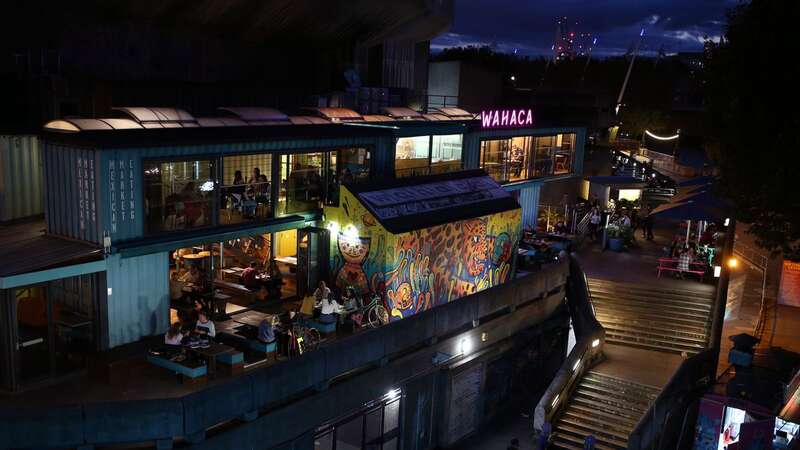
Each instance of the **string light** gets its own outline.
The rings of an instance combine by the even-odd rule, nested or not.
[[[652,133],[648,130],[645,130],[645,134],[655,139],[662,140],[673,140],[678,138],[680,134],[676,134],[672,136],[664,137],[656,135]]]

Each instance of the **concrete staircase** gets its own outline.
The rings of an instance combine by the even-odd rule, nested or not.
[[[606,331],[606,341],[615,344],[626,345],[649,350],[665,352],[695,354],[706,347],[710,330],[713,301],[713,294],[690,290],[666,288],[641,284],[621,283],[598,279],[589,279],[589,285],[596,317]]]
[[[595,439],[595,448],[602,450],[617,450],[626,449],[629,436],[659,393],[659,389],[601,374],[590,370],[583,377],[571,395],[568,403],[554,422],[551,442],[554,448],[582,450],[586,436],[592,435]]]

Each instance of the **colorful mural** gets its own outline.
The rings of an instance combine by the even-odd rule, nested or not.
[[[508,281],[512,274],[515,254],[520,235],[521,210],[518,209],[399,234],[388,233],[352,193],[342,187],[340,208],[325,208],[326,224],[336,238],[331,244],[331,268],[335,278],[335,286],[341,290],[350,287],[361,293],[380,292],[384,294],[385,305],[394,321]]]

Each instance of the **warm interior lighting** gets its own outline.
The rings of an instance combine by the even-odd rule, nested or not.
[[[734,257],[730,257],[728,260],[728,267],[731,268],[736,268],[738,265],[738,260]]]
[[[724,225],[725,227],[729,226],[730,222],[730,218],[725,218]]]

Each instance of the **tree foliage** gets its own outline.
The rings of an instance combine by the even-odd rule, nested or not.
[[[799,99],[800,69],[796,53],[797,39],[796,22],[800,15],[800,3],[795,0],[754,0],[740,5],[729,11],[724,38],[718,43],[707,43],[705,72],[707,115],[714,143],[711,149],[721,173],[719,189],[736,204],[735,213],[738,219],[752,224],[750,229],[762,246],[771,250],[783,250],[785,258],[800,260],[800,131]]]
[[[630,107],[623,107],[621,113],[621,129],[630,134],[632,138],[640,139],[646,129],[652,132],[673,131],[671,130],[666,130],[668,120],[666,115],[660,111],[655,109],[632,106]]]

